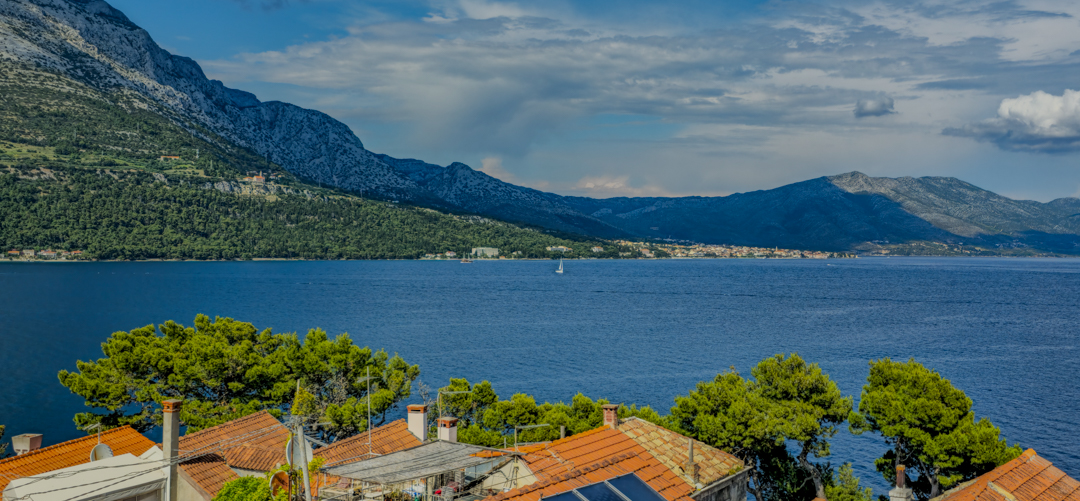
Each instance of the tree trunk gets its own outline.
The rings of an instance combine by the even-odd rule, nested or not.
[[[823,481],[821,477],[820,472],[808,459],[809,449],[809,444],[804,443],[802,450],[797,458],[800,465],[811,477],[814,483],[817,498],[826,499]]]
[[[931,490],[929,496],[930,500],[940,495],[941,491],[941,486],[937,474],[936,468],[928,477],[931,485]]]

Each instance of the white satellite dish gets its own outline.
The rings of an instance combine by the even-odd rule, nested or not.
[[[299,437],[293,436],[288,442],[286,446],[286,456],[289,466],[294,467],[298,465],[304,465],[306,468],[304,457],[309,461],[313,459],[313,450],[309,442],[303,439],[297,440]],[[302,445],[303,449],[297,446],[298,440]],[[300,456],[302,450],[305,456]]]
[[[112,457],[114,456],[113,452],[109,446],[105,444],[99,443],[91,450],[90,455],[90,461],[92,462]]]

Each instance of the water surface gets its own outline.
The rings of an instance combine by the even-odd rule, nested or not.
[[[47,445],[80,436],[70,420],[83,403],[58,383],[56,372],[101,356],[100,343],[111,333],[172,319],[189,326],[197,313],[234,317],[283,333],[321,327],[332,335],[348,331],[357,343],[396,352],[422,368],[421,380],[442,387],[450,376],[490,381],[502,397],[520,391],[546,400],[568,400],[578,392],[619,402],[651,405],[666,412],[675,397],[732,365],[746,374],[756,362],[775,353],[795,351],[824,368],[846,393],[858,397],[871,358],[915,359],[943,373],[974,400],[977,416],[990,418],[1009,440],[1034,449],[1071,475],[1080,479],[1080,394],[1077,367],[1080,312],[1080,260],[885,258],[850,260],[734,260],[566,261],[566,274],[556,275],[554,262],[326,262],[0,263],[0,424],[8,424],[8,435],[42,431]],[[874,437],[851,437],[844,429],[835,440],[834,462],[853,461],[859,474],[883,494],[887,485],[872,469],[872,460],[884,451],[883,441]]]

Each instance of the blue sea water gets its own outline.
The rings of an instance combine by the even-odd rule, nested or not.
[[[674,396],[732,366],[745,373],[760,359],[782,352],[796,352],[823,367],[848,395],[858,396],[872,358],[915,359],[939,371],[974,400],[977,416],[990,418],[1010,441],[1034,449],[1074,477],[1080,478],[1080,309],[1080,260],[880,258],[851,260],[736,260],[566,261],[566,274],[554,274],[556,263],[543,261],[489,262],[262,262],[0,263],[0,424],[8,424],[8,436],[29,432],[45,433],[45,445],[81,436],[70,419],[84,404],[57,382],[56,372],[101,356],[100,345],[110,333],[171,319],[189,325],[197,313],[235,317],[282,333],[320,327],[332,334],[349,332],[357,343],[396,352],[421,367],[423,382],[440,387],[451,377],[491,381],[502,397],[521,391],[543,400],[568,400],[576,393],[669,409]],[[857,473],[880,494],[888,488],[871,464],[886,448],[880,437],[851,435],[843,428],[834,440],[833,463],[853,462]]]

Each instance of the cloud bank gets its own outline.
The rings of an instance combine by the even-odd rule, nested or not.
[[[725,193],[760,188],[856,169],[879,175],[949,175],[954,165],[976,162],[957,158],[958,152],[1001,152],[956,137],[975,138],[1011,151],[1074,151],[1075,128],[1064,117],[1047,127],[1018,108],[994,119],[959,127],[1006,99],[1044,89],[1075,88],[1080,62],[1080,3],[1053,0],[888,1],[817,3],[795,1],[736,22],[700,22],[697,29],[643,18],[604,19],[575,12],[573,0],[556,4],[439,0],[420,17],[355,22],[344,36],[202,63],[209,74],[239,88],[255,88],[261,96],[321,109],[351,125],[374,150],[441,163],[463,161],[505,179],[545,179],[557,193],[641,194],[641,190],[682,194]],[[900,154],[885,157],[868,152],[892,150],[920,153],[917,161]],[[867,149],[866,158],[857,156],[854,144]],[[894,99],[902,101],[903,113],[897,113]]]
[[[1065,90],[1060,97],[1042,91],[1003,100],[998,109],[998,117],[957,128],[947,128],[942,132],[947,135],[973,138],[980,141],[991,142],[1004,150],[1055,153],[1073,152],[1080,151],[1080,91]]]

